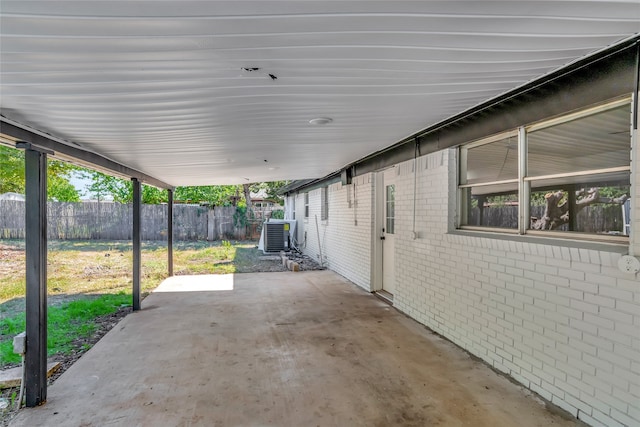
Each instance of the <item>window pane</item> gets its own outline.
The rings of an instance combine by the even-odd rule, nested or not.
[[[461,177],[461,182],[472,184],[487,182],[499,181],[518,178],[518,148],[517,137],[513,136],[497,141],[479,146],[474,148],[468,149],[467,154],[466,177]]]
[[[629,173],[621,179],[619,174],[598,175],[590,177],[581,177],[584,182],[571,182],[560,185],[549,180],[537,181],[532,182],[530,209],[531,221],[530,228],[542,230],[570,231],[614,235],[629,235],[630,187]]]
[[[328,218],[328,187],[323,187],[321,190],[321,220],[327,220]]]
[[[513,229],[518,229],[518,209],[519,201],[517,193],[517,183],[508,184],[466,188],[462,190],[463,204],[465,213],[462,219],[462,225],[480,226]]]
[[[386,188],[386,228],[385,232],[388,234],[395,234],[395,185],[387,185]]]
[[[387,202],[394,202],[395,198],[395,185],[389,185],[387,186],[386,187],[386,198]]]
[[[528,150],[528,176],[539,176],[624,166],[630,166],[630,104],[626,105],[530,133],[527,138]]]

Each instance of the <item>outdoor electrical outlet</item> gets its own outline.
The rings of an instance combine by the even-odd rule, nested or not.
[[[619,259],[618,264],[619,269],[625,273],[636,274],[640,271],[640,260],[634,256],[628,255],[624,255]]]
[[[14,337],[13,340],[13,350],[15,354],[19,354],[22,355],[26,353],[26,332],[22,332]]]

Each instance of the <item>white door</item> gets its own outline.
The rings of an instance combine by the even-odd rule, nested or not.
[[[382,289],[387,292],[393,295],[395,292],[395,202],[395,188],[396,168],[390,168],[384,172],[383,189],[384,187],[384,214],[381,235],[383,249],[382,250]]]

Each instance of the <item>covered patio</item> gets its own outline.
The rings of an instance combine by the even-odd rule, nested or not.
[[[548,411],[540,400],[443,339],[333,272],[320,271],[300,273],[261,273],[215,276],[177,276],[167,279],[142,303],[142,310],[128,316],[54,383],[46,405],[21,412],[11,426],[60,425],[91,426],[117,425],[298,426],[350,425],[375,426],[399,425],[410,426],[509,426],[573,426],[580,422],[564,419]]]
[[[573,425],[549,413],[527,393],[397,311],[420,320],[571,415],[592,425],[637,425],[638,419],[637,265],[640,241],[632,232],[613,246],[593,235],[577,239],[528,235],[530,191],[537,179],[551,191],[559,177],[597,177],[600,186],[625,186],[634,189],[629,208],[638,226],[638,127],[640,36],[638,1],[396,1],[202,1],[93,2],[3,0],[0,15],[0,144],[25,150],[26,242],[26,306],[25,403],[31,409],[21,412],[13,425],[542,425]],[[53,157],[132,181],[133,305],[135,312],[59,379],[47,395],[47,161]],[[144,184],[167,190],[168,275],[172,276],[173,192],[179,186],[245,184],[276,180],[301,180],[297,219],[293,208],[288,219],[310,224],[298,237],[305,251],[363,288],[384,291],[383,282],[399,284],[392,309],[333,273],[252,275],[217,278],[172,278],[141,304],[141,194]],[[537,174],[527,170],[527,133],[592,115],[624,103],[624,128],[605,130],[597,165],[575,170],[567,166]],[[461,223],[466,189],[504,185],[518,186],[518,229],[472,229]],[[507,131],[510,135],[500,148],[507,153],[476,169],[497,175],[481,182],[465,182],[469,144],[492,144]],[[609,155],[611,134],[629,140],[618,152],[623,162],[599,165]],[[517,254],[519,265],[497,265],[506,253]],[[332,232],[336,243],[330,253],[319,243]],[[572,152],[584,150],[553,141],[550,145]],[[396,184],[398,180],[398,227],[394,225]],[[507,163],[514,165],[512,176],[500,177]],[[425,179],[418,180],[418,161],[424,161]],[[469,265],[469,276],[458,275],[461,265]]]

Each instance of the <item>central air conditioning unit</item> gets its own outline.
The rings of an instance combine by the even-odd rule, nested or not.
[[[264,252],[278,252],[284,250],[289,250],[289,235],[290,225],[287,223],[264,222]]]

